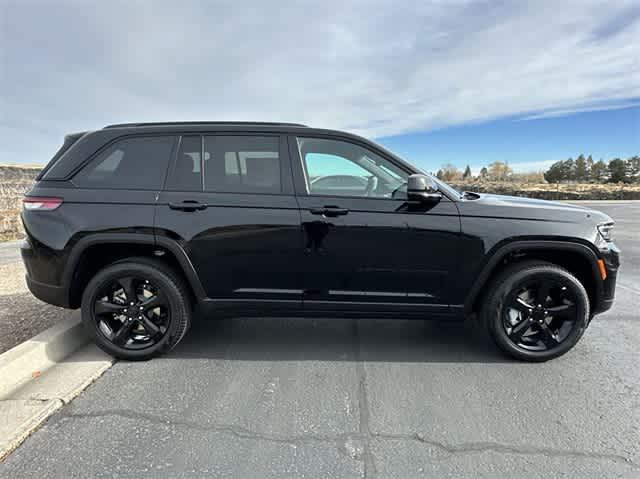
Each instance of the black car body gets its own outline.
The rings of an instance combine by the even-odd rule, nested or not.
[[[209,123],[125,124],[69,136],[28,192],[22,217],[27,237],[22,249],[30,291],[43,301],[67,308],[80,308],[87,284],[104,267],[131,258],[149,258],[183,280],[191,302],[205,316],[264,315],[378,317],[460,318],[480,312],[497,275],[515,264],[536,261],[560,267],[578,280],[588,295],[588,319],[612,306],[620,253],[609,237],[612,219],[600,212],[568,204],[522,198],[470,193],[460,194],[374,143],[352,134],[283,123]],[[331,181],[319,192],[313,192],[313,178],[345,175],[357,178],[349,188],[330,192]],[[362,194],[354,194],[353,185],[363,184]],[[414,184],[425,185],[425,192],[412,189]]]

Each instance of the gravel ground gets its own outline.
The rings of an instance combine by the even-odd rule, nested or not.
[[[21,262],[14,262],[0,265],[0,353],[5,351],[29,339],[48,328],[57,322],[70,316],[74,312],[49,305],[38,300],[28,291],[24,278],[24,268]]]

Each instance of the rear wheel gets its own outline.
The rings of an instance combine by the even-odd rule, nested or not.
[[[588,295],[584,287],[577,278],[565,269],[553,264],[540,262],[522,262],[508,268],[500,274],[490,286],[490,293],[483,305],[482,318],[492,338],[503,351],[516,358],[529,361],[545,361],[559,356],[567,352],[578,342],[588,325],[590,312]]]
[[[105,267],[87,285],[82,298],[82,319],[92,334],[97,345],[110,354],[118,358],[130,360],[144,360],[164,353],[172,349],[182,338],[189,327],[191,312],[187,290],[181,278],[160,263],[146,258],[134,258]]]

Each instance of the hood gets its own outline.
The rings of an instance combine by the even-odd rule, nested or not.
[[[562,202],[511,196],[490,194],[473,193],[478,199],[463,200],[462,203],[474,207],[462,209],[473,210],[473,214],[483,213],[483,216],[493,216],[540,220],[570,222],[590,222],[598,224],[613,221],[607,214],[585,206],[580,206]]]

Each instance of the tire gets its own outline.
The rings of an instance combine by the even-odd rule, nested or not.
[[[189,291],[181,276],[159,261],[144,257],[123,260],[112,264],[99,271],[89,282],[83,293],[81,305],[82,320],[97,345],[107,353],[117,358],[132,361],[149,359],[166,353],[175,347],[185,335],[190,326],[192,311]]]
[[[542,362],[561,356],[571,349],[580,339],[589,323],[590,313],[589,297],[582,283],[566,269],[551,263],[536,261],[524,261],[510,266],[500,273],[488,286],[488,291],[481,310],[481,319],[490,336],[501,350],[516,359],[534,362]]]

